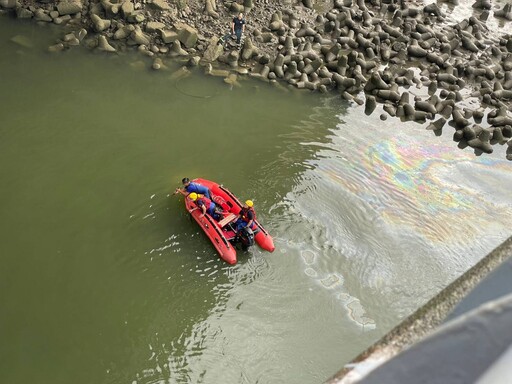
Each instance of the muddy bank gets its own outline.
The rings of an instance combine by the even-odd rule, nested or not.
[[[152,69],[166,70],[165,60],[180,60],[188,66],[203,66],[208,74],[224,77],[227,84],[238,85],[238,76],[250,76],[277,86],[286,86],[318,92],[337,92],[344,99],[363,106],[367,115],[379,111],[381,119],[393,118],[421,123],[438,135],[444,130],[450,129],[459,147],[472,146],[476,154],[491,153],[496,145],[507,145],[507,158],[512,161],[512,36],[492,33],[486,25],[488,18],[498,18],[504,22],[512,21],[512,4],[501,6],[489,0],[477,0],[473,3],[474,15],[457,23],[448,22],[444,11],[437,4],[397,0],[336,0],[318,13],[313,0],[270,2],[266,0],[242,0],[238,2],[214,0],[91,1],[87,0],[30,2],[11,0],[0,0],[1,11],[18,18],[63,25],[63,37],[48,49],[54,53],[81,46],[111,54],[133,49],[152,58]],[[231,18],[239,12],[247,13],[247,30],[240,50],[228,39],[227,43],[219,39],[228,33]],[[443,1],[456,8],[458,0]],[[175,77],[187,75],[184,67]]]

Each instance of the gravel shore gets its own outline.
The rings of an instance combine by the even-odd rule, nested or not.
[[[153,70],[166,70],[166,60],[180,60],[186,66],[202,66],[207,74],[224,77],[227,84],[237,85],[240,76],[248,76],[278,86],[288,86],[322,93],[335,92],[351,103],[363,105],[367,114],[373,113],[379,103],[384,107],[380,119],[392,118],[417,122],[438,135],[449,126],[453,131],[453,138],[460,148],[472,147],[477,155],[493,152],[494,145],[507,145],[506,158],[512,160],[512,118],[510,114],[512,97],[512,34],[496,34],[485,25],[492,18],[508,24],[512,18],[512,5],[483,0],[474,0],[472,16],[458,22],[450,22],[443,4],[455,9],[459,0],[446,0],[440,3],[398,0],[339,0],[317,3],[313,0],[288,1],[250,0],[229,1],[211,0],[158,0],[136,1],[84,0],[32,2],[21,0],[0,0],[0,12],[24,19],[32,19],[40,23],[52,23],[64,26],[62,38],[47,49],[55,53],[81,46],[110,54],[133,49],[152,58]],[[242,45],[239,49],[230,39],[226,42],[220,39],[228,34],[232,18],[240,12],[246,13],[247,27]],[[176,77],[186,73],[186,68],[182,68]]]

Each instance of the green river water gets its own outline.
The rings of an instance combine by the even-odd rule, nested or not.
[[[511,235],[512,199],[512,164],[504,159],[505,147],[495,146],[495,154],[476,157],[470,149],[459,150],[451,140],[451,128],[439,138],[415,123],[384,122],[333,96],[279,90],[260,82],[244,81],[232,90],[219,78],[204,76],[200,70],[177,82],[171,75],[178,66],[169,62],[170,71],[150,72],[150,61],[136,54],[98,55],[78,48],[59,54],[47,54],[46,47],[54,42],[59,30],[1,17],[0,22],[0,234],[0,383],[85,383],[321,383]],[[185,176],[211,179],[224,184],[242,199],[253,198],[260,220],[274,237],[277,250],[271,254],[255,248],[240,256],[235,267],[222,262],[199,228],[186,214],[181,198],[169,194]]]

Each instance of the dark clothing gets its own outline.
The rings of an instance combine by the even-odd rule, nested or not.
[[[238,232],[242,229],[246,227],[247,227],[248,222],[244,221],[242,218],[238,218],[236,222],[235,223],[236,232]],[[253,220],[253,222],[250,227],[253,231],[256,230],[256,225]]]
[[[215,213],[215,209],[216,205],[210,200],[206,198],[200,198],[196,201],[197,207],[198,205],[201,209],[202,207],[202,206],[206,205],[207,211],[208,214],[213,217]]]
[[[191,182],[186,188],[185,186],[186,191],[189,193],[195,192],[196,193],[201,194],[205,196],[209,199],[211,199],[210,192],[208,188],[200,184]]]
[[[254,208],[242,208],[242,210],[240,211],[238,220],[235,223],[237,232],[248,225],[248,224],[252,219],[251,229],[256,229],[256,226],[254,222],[255,218],[255,213],[253,209]]]
[[[239,214],[242,219],[246,222],[248,223],[250,221],[255,219],[255,213],[253,209],[251,208],[242,208]]]
[[[239,44],[240,44],[242,35],[242,30],[237,30],[235,31],[236,39],[236,43]]]
[[[236,17],[233,19],[234,29],[235,32],[239,30],[240,31],[242,31],[243,27],[244,24],[245,26],[245,21],[244,19],[240,19],[237,17]]]
[[[236,37],[236,43],[239,44],[240,44],[242,35],[243,27],[244,24],[245,26],[245,21],[244,19],[240,19],[237,17],[236,16],[233,20],[234,26],[234,30]]]

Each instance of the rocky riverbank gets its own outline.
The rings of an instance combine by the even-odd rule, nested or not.
[[[38,22],[63,25],[63,38],[48,48],[52,52],[64,51],[78,45],[113,54],[133,48],[153,59],[152,69],[164,69],[166,59],[182,60],[188,66],[202,65],[209,74],[223,76],[228,84],[237,84],[239,76],[247,75],[278,86],[284,85],[319,92],[337,92],[346,100],[363,105],[367,114],[381,109],[380,119],[391,117],[425,124],[426,128],[438,134],[449,125],[454,131],[453,138],[461,148],[469,146],[475,149],[475,153],[491,153],[495,144],[508,144],[507,159],[512,160],[512,35],[491,33],[485,22],[492,17],[507,22],[512,21],[512,4],[496,5],[490,0],[475,0],[473,16],[456,23],[448,22],[444,11],[435,3],[399,0],[335,0],[330,5],[322,4],[323,11],[317,11],[313,0],[271,2],[267,0],[173,0],[101,0],[42,1],[0,0],[1,11],[22,19],[33,19]],[[220,44],[219,39],[228,32],[231,18],[239,12],[246,12],[248,24],[242,48]],[[454,8],[459,0],[444,0]]]

